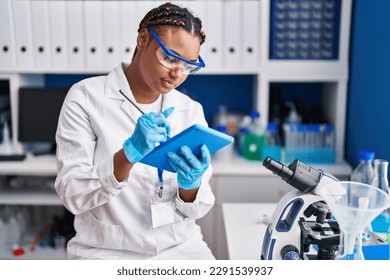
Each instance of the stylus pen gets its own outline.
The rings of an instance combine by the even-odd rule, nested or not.
[[[120,88],[119,91],[132,105],[143,115],[145,114],[133,101],[132,102]],[[170,137],[171,136],[167,135],[167,139],[170,139]]]
[[[119,92],[133,105],[141,114],[145,114],[140,108],[125,95],[121,89],[119,89]]]
[[[158,168],[158,177],[161,184],[160,185],[159,190],[157,190],[157,193],[160,199],[162,198],[163,194],[163,169]],[[119,91],[134,107],[143,115],[145,114],[135,103],[131,101],[121,89],[119,89]],[[168,139],[171,137],[167,136],[167,140]]]

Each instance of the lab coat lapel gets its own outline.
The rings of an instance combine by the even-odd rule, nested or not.
[[[127,66],[126,64],[122,64],[117,67],[111,72],[107,76],[105,86],[105,95],[107,98],[118,99],[122,101],[120,107],[130,118],[135,124],[138,119],[142,114],[119,92],[120,88],[124,94],[132,101],[135,102],[134,96],[131,91],[127,80],[124,74],[124,70]]]

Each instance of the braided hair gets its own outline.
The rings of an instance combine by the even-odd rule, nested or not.
[[[160,26],[175,26],[183,28],[187,31],[199,37],[201,45],[205,42],[205,34],[202,30],[202,22],[199,18],[194,16],[187,8],[182,8],[169,2],[168,2],[149,11],[141,21],[139,25],[138,32],[139,32],[144,28],[148,29],[150,27],[157,27],[156,30]]]
[[[169,26],[174,26],[178,27],[183,28],[190,33],[200,38],[200,44],[204,44],[206,36],[202,29],[202,22],[199,18],[194,16],[187,8],[182,8],[170,2],[167,2],[149,11],[141,21],[139,25],[138,32],[145,28],[147,29],[153,26],[157,33],[160,27]]]

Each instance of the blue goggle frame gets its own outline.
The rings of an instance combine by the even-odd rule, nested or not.
[[[200,62],[196,62],[188,60],[178,55],[166,47],[162,42],[155,31],[152,28],[147,29],[149,30],[156,41],[163,51],[170,56],[187,63],[188,64],[196,66],[203,68],[205,67],[205,64],[201,56],[199,54],[198,57],[198,61]]]

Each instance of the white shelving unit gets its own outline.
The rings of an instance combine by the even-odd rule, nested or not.
[[[243,32],[256,37],[255,42],[258,46],[257,67],[238,67],[224,66],[207,68],[199,72],[200,75],[226,74],[233,75],[249,74],[257,76],[257,82],[254,88],[256,97],[253,101],[253,106],[261,112],[264,125],[268,122],[268,108],[270,97],[270,87],[272,83],[298,83],[313,82],[322,84],[323,94],[323,108],[326,116],[335,126],[337,161],[336,165],[313,166],[327,171],[342,179],[347,179],[351,171],[350,165],[344,161],[344,151],[348,73],[349,39],[351,18],[352,0],[342,0],[341,5],[338,55],[338,60],[275,60],[269,59],[270,47],[270,0],[258,0],[257,4],[258,10],[258,35],[251,32]],[[213,161],[214,175],[212,179],[212,184],[216,199],[216,205],[208,215],[199,221],[205,238],[218,259],[227,259],[226,241],[222,219],[221,204],[227,202],[277,202],[291,187],[265,169],[260,162],[252,162],[236,157],[229,161]],[[95,69],[81,68],[77,69],[39,68],[18,66],[13,68],[3,68],[0,61],[0,80],[9,80],[10,86],[13,139],[14,145],[20,145],[17,141],[18,113],[18,89],[22,86],[44,86],[44,74],[102,74],[107,72],[108,68]],[[0,162],[0,175],[22,175],[44,176],[56,174],[55,157],[29,157],[23,162]],[[62,205],[55,193],[6,193],[0,192],[0,204],[57,205]],[[206,1],[178,1],[182,6],[188,4],[202,19],[206,14],[207,18],[204,22],[204,28],[210,30],[209,24],[215,24],[207,15],[211,12],[204,8]],[[166,1],[137,1],[139,6],[143,2],[149,8],[155,7],[157,3]],[[210,41],[201,47],[207,52],[206,48],[212,47]],[[132,28],[125,26],[128,31]],[[234,0],[225,0],[226,3]]]

